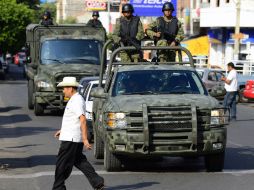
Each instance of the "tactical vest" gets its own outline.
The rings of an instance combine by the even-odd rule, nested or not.
[[[164,17],[159,17],[158,20],[158,31],[162,33],[162,39],[164,39],[168,41],[173,41],[175,38],[178,32],[178,19],[175,17],[174,16],[170,22],[166,22],[164,19]]]
[[[93,27],[98,27],[96,28],[102,27],[102,23],[98,20],[93,20]]]
[[[52,19],[46,19],[48,20],[43,20],[41,21],[41,25],[48,26],[49,25],[53,25],[53,23]]]
[[[132,20],[128,20],[122,17],[120,19],[120,36],[121,38],[125,38],[127,36],[133,39],[136,39],[136,36],[138,32],[138,27],[140,20],[140,18],[136,16],[134,16],[130,19]],[[140,40],[139,42],[141,43]]]

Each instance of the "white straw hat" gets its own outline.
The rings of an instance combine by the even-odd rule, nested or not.
[[[64,77],[62,82],[61,82],[56,86],[59,87],[67,87],[65,86],[74,87],[82,87],[82,85],[81,85],[76,81],[76,77]]]

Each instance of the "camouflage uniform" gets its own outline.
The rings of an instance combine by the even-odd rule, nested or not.
[[[100,20],[90,19],[87,24],[87,26],[98,28],[103,28],[103,26]]]
[[[128,51],[124,51],[120,52],[120,57],[122,62],[138,62],[140,58],[140,52],[135,50],[134,51],[130,50],[127,52]],[[121,24],[120,19],[126,19],[126,21],[131,21],[131,20],[127,20],[127,18],[123,17],[116,19],[116,23],[114,31],[112,34],[112,38],[115,44],[120,44],[121,38],[120,31],[121,33]],[[141,21],[139,21],[138,27],[138,31],[136,35],[136,40],[141,41],[144,37],[144,32],[143,27]],[[134,17],[132,15],[131,19]]]
[[[54,25],[52,19],[48,18],[50,19],[42,19],[39,24],[42,25],[46,26],[50,25]]]
[[[43,17],[39,24],[42,25],[46,26],[50,25],[54,25],[51,17],[51,13],[50,12],[46,10],[43,15]]]
[[[160,60],[167,61],[175,61],[175,55],[176,55],[175,51],[161,50],[159,50],[158,53],[158,57]],[[155,39],[156,37],[154,36],[156,32],[156,31],[153,30],[157,27],[158,27],[159,23],[159,18],[157,18],[153,23],[149,24],[147,29],[146,32],[146,33],[151,39]],[[174,40],[177,44],[175,45],[178,45],[184,38],[184,33],[182,25],[182,23],[178,20],[177,24],[178,28],[177,32],[175,36]],[[165,39],[160,39],[160,37],[156,43],[156,46],[169,46],[171,42],[169,42]],[[165,22],[171,22],[172,20],[173,19],[169,20],[168,18],[164,16],[163,18]]]

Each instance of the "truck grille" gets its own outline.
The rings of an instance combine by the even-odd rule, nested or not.
[[[186,130],[190,131],[192,128],[192,117],[191,106],[189,105],[187,106],[177,106],[157,107],[148,107],[148,122],[149,128],[151,131],[158,132],[166,132],[178,130]]]
[[[157,106],[146,106],[144,103],[142,112],[132,112],[128,114],[128,130],[132,132],[138,132],[141,136],[143,133],[143,138],[139,141],[143,144],[138,146],[149,147],[149,152],[164,151],[181,151],[196,151],[203,150],[204,145],[202,141],[202,135],[199,137],[199,133],[204,130],[209,130],[210,116],[210,109],[201,109],[198,107],[189,104],[187,105],[179,105]]]
[[[186,130],[190,130],[192,127],[192,119],[191,106],[179,106],[175,107],[148,107],[148,115],[149,129],[153,131],[161,132],[166,131]],[[209,129],[210,117],[210,110],[206,109],[201,109],[197,108],[197,126],[199,131],[205,130],[206,128]],[[128,126],[133,129],[134,128],[143,130],[143,113],[141,112],[131,112],[128,116],[129,119]]]

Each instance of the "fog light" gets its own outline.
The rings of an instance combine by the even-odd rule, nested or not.
[[[118,151],[125,151],[125,145],[115,145],[115,149]]]
[[[223,148],[223,144],[221,143],[213,143],[213,148],[214,150],[218,150]]]

